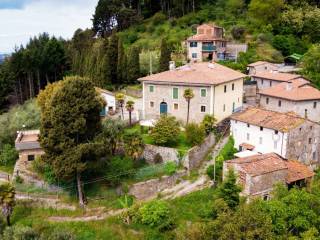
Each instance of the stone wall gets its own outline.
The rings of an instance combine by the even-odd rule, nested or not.
[[[193,148],[189,150],[187,154],[185,155],[183,164],[188,170],[192,170],[199,167],[204,159],[208,153],[209,150],[213,147],[216,142],[215,136],[212,132],[204,141],[201,145],[193,147]]]
[[[168,188],[170,188],[176,185],[177,181],[181,179],[183,176],[187,175],[187,171],[183,170],[181,170],[171,176],[164,176],[160,178],[148,180],[148,181],[137,183],[132,185],[129,189],[129,194],[134,196],[139,200],[145,200],[157,197],[158,193]]]
[[[179,154],[177,150],[177,149],[165,147],[158,146],[147,144],[145,147],[142,157],[146,160],[146,162],[150,164],[154,164],[154,158],[158,153],[161,155],[163,162],[166,162],[173,161],[177,163],[179,163]]]
[[[244,84],[244,99],[245,103],[249,105],[256,106],[257,104],[257,85],[255,84]]]

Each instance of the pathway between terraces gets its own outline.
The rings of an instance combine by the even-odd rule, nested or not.
[[[211,152],[212,160],[208,161],[204,161],[202,165],[199,170],[199,177],[195,181],[185,180],[173,187],[160,192],[160,196],[164,199],[173,199],[179,197],[184,196],[190,193],[201,190],[205,188],[213,185],[213,182],[208,178],[206,174],[206,170],[210,165],[214,164],[214,160],[228,140],[229,136],[223,136],[213,148]],[[110,210],[106,210],[105,208],[93,209],[88,208],[83,216],[70,217],[60,216],[53,216],[48,218],[49,221],[56,222],[79,222],[96,221],[106,219],[106,218],[118,215],[127,210],[128,209]],[[60,199],[56,196],[45,195],[37,194],[32,194],[17,192],[16,197],[17,200],[30,200],[34,201],[42,206],[49,207],[57,209],[66,209],[74,211],[76,208],[74,205],[66,204],[60,201]],[[0,179],[4,180],[8,177],[4,174],[0,174]],[[153,197],[156,198],[157,196]]]

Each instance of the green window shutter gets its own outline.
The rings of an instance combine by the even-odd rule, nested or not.
[[[173,88],[173,99],[178,99],[178,88]]]
[[[149,92],[154,92],[154,86],[149,86]]]
[[[206,97],[206,91],[207,93],[206,89],[201,89],[201,97]]]

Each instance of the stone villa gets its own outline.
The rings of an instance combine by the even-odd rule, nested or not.
[[[227,40],[224,39],[224,28],[211,24],[204,24],[197,27],[197,34],[192,36],[187,39],[187,43],[188,59],[192,61],[202,62],[208,60],[225,59],[224,58],[226,51]]]
[[[194,93],[194,97],[191,101],[190,108],[190,122],[201,122],[203,118],[207,113],[215,116],[220,121],[228,117],[234,112],[242,107],[243,97],[243,79],[246,75],[216,63],[206,63],[195,63],[176,68],[171,65],[171,70],[156,74],[144,77],[139,79],[143,86],[143,119],[155,119],[159,118],[160,114],[169,114],[175,116],[178,120],[186,121],[187,111],[187,103],[183,95],[185,89],[191,88]]]
[[[258,108],[250,107],[241,112],[235,113],[231,116],[231,129],[230,131],[235,141],[235,147],[241,151],[248,150],[262,154],[274,152],[286,159],[295,159],[313,168],[314,169],[320,165],[320,148],[319,144],[320,134],[320,125],[309,120],[301,117],[294,113],[282,113]]]
[[[272,87],[263,89],[259,92],[260,106],[266,109],[281,112],[294,112],[301,116],[301,117],[305,117],[313,121],[318,122],[320,121],[320,91],[311,85],[310,82],[302,78],[298,78],[288,82],[284,82],[276,85]]]
[[[300,186],[302,187],[308,185],[314,175],[314,173],[306,166],[296,161],[287,160],[274,153],[269,153],[267,154],[257,155],[225,161],[223,165],[223,177],[225,178],[229,169],[233,169],[237,175],[237,181],[240,186],[242,186],[242,190],[241,195],[249,198],[249,200],[255,198],[260,197],[267,201],[270,197],[270,194],[275,184],[280,183],[289,187],[296,186]]]

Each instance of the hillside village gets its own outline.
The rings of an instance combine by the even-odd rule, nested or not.
[[[243,60],[244,56],[251,54],[252,46],[247,42],[228,38],[224,27],[213,20],[187,26],[190,31],[181,43],[182,51],[170,51],[165,37],[161,41],[157,70],[153,66],[155,58],[149,51],[147,71],[141,71],[144,53],[132,46],[127,56],[119,33],[97,32],[102,35],[110,36],[104,62],[105,70],[95,58],[94,77],[81,73],[82,59],[89,65],[80,49],[72,63],[76,74],[64,74],[63,67],[56,67],[54,76],[45,67],[36,74],[27,71],[28,82],[24,80],[24,73],[15,73],[19,80],[12,84],[11,91],[2,103],[6,108],[0,120],[0,173],[0,203],[3,219],[0,217],[0,239],[8,240],[23,239],[218,239],[319,239],[320,203],[319,187],[320,147],[320,92],[316,72],[306,72],[302,53],[289,54],[277,62],[261,59]],[[19,56],[17,52],[5,60],[3,66]],[[15,79],[6,69],[0,76]],[[79,31],[79,41],[85,41],[86,33]],[[43,34],[38,40],[47,39]],[[45,41],[57,41],[49,38]]]

